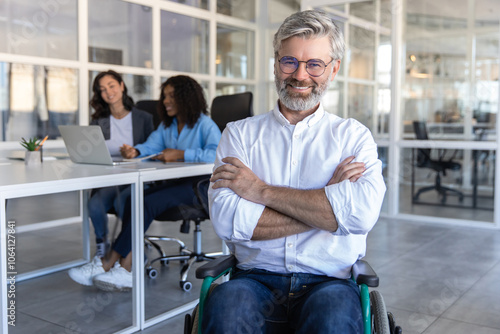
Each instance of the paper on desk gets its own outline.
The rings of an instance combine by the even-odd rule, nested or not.
[[[124,158],[123,161],[137,162],[145,160],[150,159],[157,156],[162,154],[162,152],[157,153],[146,156],[137,158]]]

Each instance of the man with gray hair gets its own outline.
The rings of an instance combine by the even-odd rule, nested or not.
[[[361,333],[363,329],[358,287],[349,277],[352,264],[365,255],[367,234],[377,221],[386,188],[381,173],[382,166],[373,137],[367,128],[354,119],[344,119],[326,112],[320,102],[338,71],[345,47],[342,33],[324,12],[314,10],[295,13],[286,19],[274,36],[275,67],[274,72],[279,99],[273,111],[228,124],[219,143],[209,196],[211,217],[216,233],[225,241],[238,263],[231,280],[216,287],[208,299],[202,325],[203,333]]]

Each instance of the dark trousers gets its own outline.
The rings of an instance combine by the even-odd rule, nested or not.
[[[144,231],[147,231],[154,218],[158,216],[167,210],[182,205],[199,205],[199,203],[193,189],[193,184],[201,177],[192,177],[166,181],[163,184],[150,187],[144,191]],[[122,229],[112,248],[124,258],[130,253],[132,246],[131,204],[131,199],[129,196],[124,207],[122,222]]]

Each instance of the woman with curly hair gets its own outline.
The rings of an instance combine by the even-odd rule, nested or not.
[[[153,132],[143,144],[133,146],[124,144],[121,148],[122,156],[126,158],[132,158],[151,155],[160,152],[156,159],[166,162],[180,161],[212,163],[215,159],[216,151],[221,135],[219,128],[207,115],[208,111],[202,88],[195,80],[187,76],[180,75],[168,79],[161,87],[161,93],[158,111],[162,121],[157,130]],[[131,247],[132,243],[130,198],[127,199],[122,219],[122,230],[114,243],[109,257],[87,264],[89,277],[98,288],[108,291],[117,291],[129,290],[132,286],[132,277],[131,273],[132,261]],[[153,186],[144,191],[144,232],[148,229],[154,218],[169,209],[183,204],[192,205],[196,198],[192,186],[196,178],[186,178],[169,181],[157,186]]]

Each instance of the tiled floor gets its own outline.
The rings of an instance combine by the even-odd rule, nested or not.
[[[384,297],[388,310],[393,312],[404,333],[500,334],[500,283],[500,231],[406,222],[380,219],[368,238],[367,258],[382,279],[378,289]],[[17,318],[16,327],[9,327],[9,333],[110,333],[129,326],[131,320],[132,301],[130,293],[104,293],[92,287],[80,286],[69,279],[65,271],[17,283]],[[19,267],[29,270],[55,262],[78,258],[81,247],[80,228],[79,223],[63,227],[19,234],[18,259]],[[182,304],[194,300],[200,285],[194,277],[194,271],[189,275],[194,285],[192,293],[181,292],[178,283],[179,264],[172,262],[168,268],[160,268],[160,276],[155,280],[146,279],[146,314],[148,318]],[[184,314],[146,329],[142,333],[183,333]],[[220,250],[220,243],[207,222],[204,227],[204,240],[207,251]],[[149,233],[166,232],[172,235],[178,235],[179,224],[165,224],[155,222]],[[188,246],[192,243],[192,236],[182,235]],[[175,251],[177,247],[172,245],[171,250]]]

